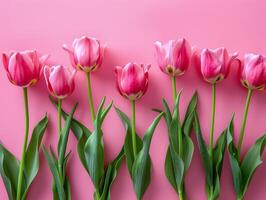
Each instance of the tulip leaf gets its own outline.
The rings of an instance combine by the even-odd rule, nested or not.
[[[238,161],[237,154],[238,156],[237,150],[234,144],[233,137],[234,126],[233,125],[233,118],[232,118],[229,124],[227,131],[227,145],[229,156],[230,163],[231,167],[233,180],[235,191],[238,197],[241,197],[242,195],[242,172],[240,167],[240,163]]]
[[[232,173],[234,186],[236,194],[238,198],[239,199],[243,199],[252,178],[258,166],[262,165],[262,161],[261,157],[265,147],[266,141],[266,136],[265,134],[256,140],[255,144],[251,147],[244,157],[242,161],[238,159],[238,156],[237,149],[234,144],[233,133],[234,133],[233,126],[233,117],[228,127],[227,132],[227,145]]]
[[[191,162],[194,149],[193,143],[189,136],[191,131],[194,120],[194,113],[196,109],[197,101],[197,92],[195,92],[190,101],[188,105],[187,109],[183,123],[181,123],[179,113],[179,104],[180,100],[181,92],[179,92],[176,98],[172,114],[166,101],[163,98],[163,104],[165,111],[164,117],[168,128],[169,144],[165,160],[165,172],[166,176],[174,189],[184,198],[186,198],[184,187],[184,178],[187,171],[189,167]]]
[[[176,180],[176,175],[179,173],[175,173],[174,166],[170,150],[170,147],[168,147],[166,156],[165,161],[165,174],[167,178],[172,186],[176,191],[178,194],[178,188],[177,184],[178,180]],[[179,154],[178,156],[179,160],[180,160]]]
[[[213,158],[211,158],[208,147],[207,146],[203,138],[197,113],[196,112],[194,113],[195,119],[194,128],[196,135],[198,143],[199,150],[201,155],[202,162],[204,167],[206,180],[206,188],[207,194],[209,199],[213,199],[213,200],[217,199],[220,193],[220,179],[222,168],[226,143],[226,131],[225,131],[221,134],[220,135],[213,149]]]
[[[84,125],[74,118],[72,119],[70,127],[78,141],[77,149],[80,160],[89,175],[92,173],[91,178],[96,185],[95,188],[99,191],[100,199],[103,200],[110,199],[110,192],[111,186],[117,175],[117,172],[120,166],[122,159],[124,155],[124,150],[122,149],[116,158],[112,162],[107,165],[106,170],[103,166],[104,160],[103,151],[102,138],[103,132],[102,134],[101,126],[112,105],[112,103],[105,108],[103,108],[105,101],[104,97],[97,113],[96,118],[94,125],[94,131],[92,132]],[[68,115],[63,109],[62,115],[66,121]],[[57,103],[51,98],[50,99],[55,107],[57,107]],[[99,197],[96,197],[96,192],[94,195],[95,199]],[[98,159],[98,154],[100,159],[100,162]],[[102,166],[99,169],[98,166]],[[100,172],[94,172],[98,170]]]
[[[81,135],[86,135],[84,136],[89,137],[91,133],[91,131],[81,123],[77,120],[74,118],[72,118],[71,125],[71,129],[73,132],[75,136],[78,140],[83,136]],[[49,95],[50,100],[57,110],[57,104],[55,100],[50,96]],[[62,115],[65,120],[67,119],[68,115],[63,109],[61,109]]]
[[[73,116],[77,107],[76,103],[69,115],[67,116],[66,121],[60,135],[57,148],[58,158],[57,158],[52,149],[51,147],[49,152],[43,145],[43,150],[46,159],[50,168],[51,172],[53,176],[53,197],[54,199],[65,200],[71,199],[71,191],[69,182],[66,173],[67,162],[70,155],[70,151],[67,155],[66,153],[66,149],[69,136],[70,126],[71,128],[72,120]]]
[[[150,157],[149,152],[150,145],[153,134],[156,127],[164,113],[160,113],[153,122],[149,128],[146,132],[142,141],[140,137],[136,133],[136,138],[137,154],[136,158],[134,157],[132,139],[132,132],[130,120],[126,114],[122,112],[119,108],[115,107],[116,111],[122,122],[126,130],[126,135],[124,145],[124,153],[126,157],[127,166],[134,186],[135,192],[137,196],[137,199],[141,199],[148,186],[150,182],[151,165],[151,161]]]
[[[50,168],[51,172],[53,176],[54,187],[53,188],[53,194],[55,199],[64,200],[66,199],[66,195],[64,191],[64,187],[61,181],[61,176],[58,167],[58,163],[56,159],[56,158],[53,157],[52,153],[50,153],[43,145],[43,151],[46,159]]]
[[[99,186],[100,184],[101,178],[104,174],[104,151],[102,141],[102,131],[100,127],[101,125],[101,117],[105,100],[105,98],[104,98],[101,103],[98,110],[95,121],[94,122],[94,130],[91,135],[86,142],[84,148],[84,153],[86,160],[86,165],[90,176],[96,190],[99,190]],[[111,103],[107,108],[107,113],[111,107]]]
[[[134,188],[138,199],[142,199],[142,197],[148,186],[150,182],[151,164],[151,160],[149,156],[149,151],[152,137],[155,129],[161,118],[163,114],[164,113],[160,113],[155,119],[151,125],[148,129],[144,136],[142,149],[140,151],[137,155],[132,167],[132,179],[134,183]]]
[[[72,118],[77,107],[77,105],[76,103],[72,110],[70,114],[66,120],[65,124],[60,134],[58,145],[58,153],[59,163],[63,164],[63,158],[64,160],[66,148],[69,135],[70,128],[71,124]]]
[[[184,170],[187,171],[189,167],[192,160],[194,150],[194,146],[192,141],[190,137],[188,135],[184,134],[183,137],[183,153],[182,157],[183,157],[182,159],[184,163]]]
[[[124,153],[126,158],[127,166],[128,167],[131,178],[133,178],[132,175],[132,167],[135,159],[134,157],[132,141],[132,130],[130,120],[126,114],[122,112],[119,108],[115,107],[116,111],[122,122],[126,130],[126,135],[124,143]],[[143,143],[141,139],[136,132],[136,142],[137,152],[138,152],[142,149]]]
[[[26,179],[26,187],[22,197],[22,199],[25,199],[26,197],[27,192],[32,182],[36,176],[38,172],[39,168],[39,148],[45,131],[48,124],[48,119],[46,115],[37,125],[34,129],[32,134],[31,139],[28,146],[26,151],[25,162],[25,167],[24,171]]]
[[[194,113],[196,109],[197,106],[198,96],[197,90],[193,95],[191,99],[187,108],[184,120],[182,125],[182,129],[184,133],[184,134],[189,135],[191,132],[194,120]]]
[[[12,153],[7,150],[1,143],[0,146],[0,172],[6,189],[8,196],[10,200],[16,200],[17,184],[18,180],[19,168],[19,162]]]
[[[262,160],[261,157],[265,147],[266,141],[266,135],[264,135],[257,139],[255,143],[249,150],[243,160],[241,164],[241,167],[244,184],[243,191],[245,193],[247,189],[253,175],[258,166],[262,164]]]
[[[116,158],[110,163],[109,164],[106,171],[105,170],[104,184],[102,191],[101,198],[101,200],[110,200],[110,188],[115,179],[117,175],[118,170],[121,164],[124,154],[123,148]]]
[[[198,117],[196,113],[193,115],[195,116],[194,120],[195,118],[194,128],[196,135],[198,143],[199,150],[201,155],[202,161],[204,167],[206,178],[206,184],[210,186],[212,185],[213,177],[213,168],[210,156],[208,152],[208,149],[206,144],[203,138],[202,134]]]
[[[47,127],[48,119],[46,115],[35,127],[32,134],[30,141],[25,154],[25,163],[24,174],[22,184],[22,195],[21,199],[26,199],[27,192],[30,186],[37,174],[39,169],[39,147],[46,128]],[[0,172],[7,191],[8,195],[11,200],[16,198],[18,179],[19,167],[20,163],[11,152],[10,152],[0,143]]]

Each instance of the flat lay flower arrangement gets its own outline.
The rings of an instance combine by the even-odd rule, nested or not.
[[[122,66],[113,66],[118,93],[128,101],[128,106],[131,110],[130,116],[124,113],[115,102],[107,102],[104,95],[100,104],[96,109],[93,99],[95,92],[91,83],[91,77],[101,65],[104,58],[105,47],[98,39],[84,36],[73,41],[72,48],[64,43],[63,48],[69,58],[69,66],[55,65],[49,65],[49,55],[32,50],[2,53],[2,63],[9,81],[16,86],[21,87],[24,96],[25,122],[25,134],[20,158],[16,158],[4,145],[5,141],[1,137],[0,150],[0,172],[9,200],[22,200],[27,199],[27,193],[38,173],[40,164],[39,154],[43,153],[49,166],[52,177],[53,200],[71,200],[71,186],[76,183],[71,183],[67,169],[72,153],[67,151],[69,135],[73,133],[77,141],[76,149],[80,162],[94,186],[94,193],[90,194],[94,200],[105,200],[112,199],[111,192],[112,185],[116,180],[118,172],[123,160],[125,160],[137,200],[142,200],[151,180],[153,162],[149,153],[154,132],[159,122],[167,124],[164,134],[166,134],[169,142],[164,162],[165,174],[169,182],[169,187],[173,187],[180,200],[190,200],[189,196],[186,191],[186,187],[191,187],[184,182],[194,154],[195,147],[199,149],[202,165],[205,172],[205,184],[206,200],[217,200],[220,194],[220,181],[224,163],[224,155],[228,152],[236,200],[243,200],[256,169],[262,164],[262,155],[266,142],[266,136],[264,132],[249,149],[247,153],[243,154],[242,145],[245,138],[245,128],[248,121],[248,113],[253,93],[265,89],[266,79],[266,57],[262,55],[249,53],[242,58],[236,53],[230,53],[223,47],[213,49],[191,46],[186,39],[181,38],[163,43],[157,40],[154,44],[155,59],[160,70],[168,76],[172,83],[171,87],[174,104],[168,103],[162,96],[160,108],[150,108],[150,112],[154,114],[154,119],[143,134],[138,133],[136,127],[140,122],[137,117],[136,106],[138,100],[141,104],[141,99],[148,89],[150,64],[138,64],[133,61]],[[242,121],[239,133],[234,133],[234,113],[224,129],[218,136],[215,142],[214,137],[215,117],[222,114],[216,112],[216,86],[227,78],[233,65],[238,67],[239,80],[247,92]],[[57,147],[47,146],[42,143],[42,139],[46,131],[47,124],[52,123],[46,115],[37,123],[29,137],[29,119],[30,115],[27,90],[40,80],[44,76],[51,103],[57,111],[57,134],[58,139]],[[212,93],[211,113],[197,113],[198,99],[201,94],[195,91],[187,105],[183,118],[180,112],[182,92],[176,90],[176,80],[185,73],[189,67],[194,67],[210,89]],[[114,159],[108,162],[105,156],[102,126],[111,108],[114,108],[124,127],[124,144]],[[73,107],[69,113],[64,110],[64,100],[72,94],[75,88],[75,73],[82,73],[86,78],[88,103],[92,127],[75,119],[75,115],[78,102]],[[200,120],[205,114],[211,116],[208,145],[201,129]],[[196,137],[195,143],[191,138],[194,133]],[[235,139],[234,134],[239,134],[239,140]]]

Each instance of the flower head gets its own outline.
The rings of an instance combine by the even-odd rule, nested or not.
[[[129,63],[124,66],[125,67],[119,67],[121,66],[116,67],[115,71],[117,79],[117,88],[121,95],[129,99],[130,100],[135,100],[139,99],[144,95],[147,90],[148,84],[148,71],[150,67],[150,65],[138,65],[134,63]]]

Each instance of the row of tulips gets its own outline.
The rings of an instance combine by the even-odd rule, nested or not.
[[[263,90],[266,83],[266,57],[261,55],[247,54],[243,60],[239,58],[237,53],[230,55],[225,48],[205,49],[192,48],[185,39],[172,40],[165,44],[155,42],[155,54],[159,68],[171,78],[174,103],[173,111],[163,98],[163,109],[154,109],[158,114],[142,138],[136,133],[136,123],[135,102],[144,95],[148,87],[148,72],[151,65],[138,65],[130,62],[123,67],[117,66],[115,70],[118,92],[131,102],[132,116],[130,118],[116,106],[115,108],[125,128],[126,135],[123,147],[114,160],[108,163],[105,161],[104,148],[102,141],[103,134],[101,126],[113,103],[106,105],[104,97],[97,111],[94,110],[91,82],[91,73],[100,67],[103,59],[104,48],[95,38],[83,37],[75,40],[71,48],[64,44],[62,48],[68,52],[73,68],[64,67],[60,65],[50,67],[46,63],[49,56],[40,54],[35,51],[13,52],[9,54],[3,53],[2,58],[8,79],[15,85],[22,87],[24,96],[25,118],[25,136],[21,160],[20,161],[0,143],[0,172],[10,200],[21,200],[26,199],[28,190],[39,170],[39,149],[48,121],[47,115],[36,125],[29,141],[29,118],[27,88],[37,83],[40,77],[44,74],[51,101],[58,111],[58,143],[56,152],[51,146],[48,150],[43,144],[42,149],[51,171],[53,178],[52,190],[54,200],[64,200],[71,199],[71,187],[66,170],[70,153],[66,151],[70,129],[78,140],[77,151],[81,162],[91,179],[95,189],[93,196],[95,200],[103,200],[110,199],[110,188],[115,179],[122,160],[125,156],[129,173],[133,184],[137,199],[142,199],[145,192],[150,182],[151,170],[151,160],[149,152],[152,137],[155,129],[161,118],[165,119],[168,129],[169,144],[165,160],[165,173],[170,183],[182,200],[188,199],[185,189],[185,177],[193,156],[194,145],[190,137],[192,130],[195,132],[206,176],[206,191],[208,200],[214,200],[218,198],[220,193],[220,179],[226,146],[229,153],[232,174],[237,200],[242,200],[256,168],[262,163],[261,157],[266,141],[266,135],[261,136],[245,155],[241,157],[241,149],[244,136],[249,106],[252,94],[256,90]],[[213,141],[215,118],[216,84],[226,78],[233,63],[239,66],[239,73],[241,82],[247,89],[247,97],[238,145],[234,140],[233,133],[233,116],[227,128],[219,135],[216,145]],[[181,92],[177,93],[176,86],[176,78],[184,74],[190,65],[195,67],[212,87],[212,107],[209,145],[206,144],[202,135],[197,112],[197,91],[192,97],[187,107],[184,120],[180,121],[179,110],[179,103]],[[81,71],[86,75],[88,88],[88,99],[92,123],[94,127],[92,131],[73,117],[77,106],[77,103],[69,114],[62,109],[62,100],[72,94],[75,87],[75,75],[77,70]],[[66,121],[62,126],[62,118]]]

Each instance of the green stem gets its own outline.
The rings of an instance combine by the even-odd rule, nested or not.
[[[58,99],[58,133],[60,136],[62,127],[62,121],[61,123],[62,119],[61,121],[62,116],[61,118],[62,110],[61,111],[62,106],[62,99]]]
[[[212,112],[211,121],[210,136],[209,150],[211,159],[212,159],[213,155],[213,143],[214,127],[215,118],[216,98],[216,83],[213,83],[212,86]]]
[[[90,77],[90,72],[88,72],[86,73],[87,83],[87,92],[89,104],[91,115],[92,123],[94,123],[95,118],[95,114],[93,101],[92,96],[91,84]]]
[[[21,163],[20,164],[18,180],[17,193],[17,200],[20,200],[21,198],[22,187],[23,175],[25,162],[25,158],[27,146],[28,141],[29,125],[29,118],[28,101],[27,88],[23,88],[24,103],[25,115],[25,134],[23,147]]]
[[[177,94],[176,85],[176,78],[174,75],[172,78],[171,76],[172,84],[172,91],[174,102],[176,99]]]
[[[134,157],[135,159],[137,154],[136,139],[136,124],[135,119],[136,121],[135,110],[135,100],[132,100],[131,102],[132,118],[132,141],[133,151]]]
[[[100,200],[101,197],[100,196],[99,190],[97,188],[95,192],[96,194],[96,200]]]
[[[182,131],[181,126],[178,126],[178,152],[181,157],[182,157],[182,152],[183,154],[182,149]],[[177,95],[176,84],[176,77],[174,76],[171,77],[172,83],[172,89],[173,99],[175,103]]]
[[[179,200],[185,200],[183,193],[181,193],[183,192],[179,193]]]
[[[245,106],[242,122],[240,134],[240,136],[237,149],[238,155],[237,155],[239,160],[240,160],[241,148],[243,140],[245,129],[247,118],[250,102],[253,91],[252,89],[248,89],[248,93],[247,94]]]
[[[183,184],[185,183],[182,183],[182,187],[181,188],[183,189],[179,189],[178,192],[179,200],[186,200],[185,196],[184,185]]]
[[[179,154],[182,159],[183,157],[183,142],[181,141],[183,141],[182,137],[183,139],[182,134],[182,128],[180,124],[179,123],[178,130],[178,140]]]

